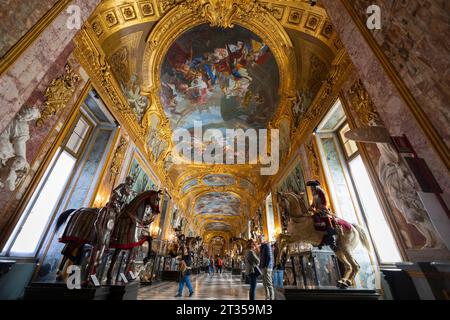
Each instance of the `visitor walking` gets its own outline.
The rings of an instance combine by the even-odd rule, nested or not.
[[[205,257],[205,264],[204,262],[205,272],[208,273],[210,276],[211,272],[210,265],[210,261],[209,257]]]
[[[191,283],[190,278],[191,271],[192,265],[192,258],[190,253],[188,249],[183,247],[182,251],[182,255],[179,267],[180,269],[181,277],[178,290],[178,294],[174,297],[182,297],[184,287],[185,283],[189,291],[189,297],[192,297],[194,293]]]
[[[211,276],[213,276],[215,271],[214,268],[214,261],[213,257],[210,257],[210,263],[209,268]]]
[[[258,266],[260,262],[258,257],[256,254],[256,245],[251,238],[247,243],[247,250],[245,254],[245,273],[249,278],[250,285],[249,296],[249,300],[255,300],[256,293],[257,279],[261,272]]]
[[[287,253],[285,252],[281,252],[279,249],[278,243],[276,241],[273,245],[273,251],[275,259],[275,265],[273,279],[274,287],[280,289],[284,288],[283,287],[284,277],[285,266],[287,259]]]
[[[273,284],[273,273],[274,261],[272,248],[270,244],[265,241],[264,235],[261,235],[259,238],[261,244],[260,249],[260,267],[262,271],[263,283],[264,289],[265,287],[266,300],[274,300],[275,294]]]
[[[218,273],[222,274],[223,263],[223,259],[222,261],[221,257],[218,257],[217,261],[218,269]]]

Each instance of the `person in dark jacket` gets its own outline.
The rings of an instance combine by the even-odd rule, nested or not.
[[[178,290],[178,294],[174,297],[182,297],[184,287],[185,283],[189,291],[189,297],[192,297],[194,293],[190,279],[191,270],[192,266],[192,258],[187,248],[183,248],[182,251],[182,257],[180,263],[180,269],[181,277]]]
[[[275,294],[273,284],[273,276],[274,258],[272,248],[270,244],[266,242],[264,237],[262,234],[259,238],[261,244],[260,251],[260,268],[262,271],[263,284],[265,289],[266,296],[266,300],[275,300]]]
[[[260,261],[255,251],[256,245],[251,238],[247,243],[247,246],[245,254],[245,273],[249,278],[250,285],[249,298],[251,300],[255,300],[256,294],[257,279],[259,275],[259,269],[258,264],[259,266]]]

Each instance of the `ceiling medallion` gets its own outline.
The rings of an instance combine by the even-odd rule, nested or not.
[[[256,0],[187,0],[181,3],[181,5],[190,11],[208,20],[211,27],[232,28],[234,27],[233,21],[250,17],[254,17],[262,12],[266,12],[270,10],[262,5]]]

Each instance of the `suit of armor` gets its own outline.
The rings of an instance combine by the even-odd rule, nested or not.
[[[336,250],[336,241],[335,237],[337,233],[334,227],[328,206],[325,193],[318,182],[314,181],[306,184],[312,188],[313,200],[311,205],[311,209],[315,212],[314,219],[316,229],[322,231],[326,231],[327,233],[323,238],[322,242],[319,246],[320,249],[324,245],[329,245],[332,250]]]

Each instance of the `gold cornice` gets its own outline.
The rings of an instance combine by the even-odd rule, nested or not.
[[[91,78],[92,84],[101,97],[107,107],[118,121],[125,129],[137,147],[146,157],[150,158],[149,154],[145,152],[146,148],[146,139],[147,129],[139,124],[136,116],[133,112],[127,101],[124,97],[119,85],[113,75],[109,64],[93,33],[91,25],[87,22],[77,35],[74,40],[76,47],[74,51],[76,57]],[[163,185],[173,189],[171,182],[167,177],[162,165],[160,161],[159,163],[150,165]]]
[[[424,110],[419,105],[406,85],[396,71],[368,29],[361,21],[352,5],[346,0],[341,0],[344,6],[357,26],[359,30],[377,58],[380,62],[384,70],[395,86],[421,128],[431,143],[434,149],[448,170],[450,170],[450,153],[447,146],[427,116]]]
[[[50,24],[62,11],[68,4],[72,0],[59,0],[28,32],[12,47],[8,51],[0,60],[0,75],[7,71],[7,70],[25,51],[41,34]]]
[[[268,191],[272,185],[278,185],[281,181],[283,176],[286,176],[287,172],[286,167],[293,167],[293,163],[299,163],[294,159],[299,156],[298,151],[302,144],[304,144],[308,138],[328,111],[338,98],[340,88],[348,76],[353,67],[349,57],[345,50],[341,49],[336,56],[332,63],[331,69],[326,79],[323,83],[318,93],[309,107],[304,114],[299,126],[292,131],[291,146],[291,151],[284,161],[280,164],[280,168],[285,168],[276,175],[270,177],[265,183],[263,189]]]
[[[143,25],[157,22],[176,6],[186,2],[193,2],[191,0],[103,0],[89,20],[90,24],[96,24],[96,37],[101,45],[111,36],[128,28],[139,25]],[[323,43],[335,53],[342,48],[342,44],[332,26],[325,9],[318,5],[313,7],[306,1],[267,0],[269,1],[249,1],[262,4],[269,12],[284,28],[301,32],[309,35],[317,39]],[[134,16],[128,19],[125,19],[122,9],[127,7],[133,8]],[[141,7],[146,4],[152,6],[152,14],[143,15]],[[108,14],[113,15],[108,18]]]

